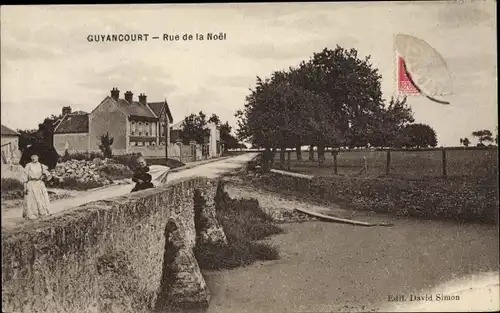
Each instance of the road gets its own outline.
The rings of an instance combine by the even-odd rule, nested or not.
[[[215,178],[222,174],[241,167],[256,155],[255,153],[250,153],[214,162],[201,165],[181,171],[170,173],[167,180],[169,182],[173,182],[182,178],[200,176],[211,178]],[[70,208],[74,208],[89,202],[107,199],[128,194],[133,187],[133,184],[126,184],[122,185],[116,185],[105,188],[80,193],[75,197],[53,201],[49,210],[54,214],[62,212]],[[2,210],[2,228],[11,228],[26,223],[22,217],[22,207],[9,209],[8,211]]]

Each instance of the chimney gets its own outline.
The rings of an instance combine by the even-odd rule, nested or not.
[[[64,106],[62,109],[62,115],[64,115],[71,114],[72,110],[70,106]]]
[[[138,98],[139,98],[139,103],[141,103],[141,104],[146,106],[147,104],[147,96],[145,94],[141,93]]]
[[[129,101],[127,102],[132,103],[133,95],[134,94],[130,91],[126,91],[128,92],[125,92],[124,96],[126,101]]]
[[[114,100],[118,101],[119,97],[119,95],[120,91],[115,87],[111,90],[111,96]]]

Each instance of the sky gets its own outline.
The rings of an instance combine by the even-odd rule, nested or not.
[[[175,123],[190,114],[202,111],[208,114],[216,113],[224,121],[236,127],[235,111],[243,108],[246,96],[255,85],[257,77],[269,77],[272,72],[294,66],[325,48],[334,49],[336,45],[357,49],[360,56],[371,55],[371,60],[382,76],[382,93],[388,101],[396,92],[394,36],[399,33],[415,36],[426,41],[440,53],[446,62],[453,81],[453,94],[445,97],[452,105],[442,105],[421,97],[412,96],[408,100],[417,122],[428,124],[436,129],[439,146],[455,146],[463,136],[475,143],[470,133],[479,129],[490,129],[493,133],[497,124],[496,4],[494,0],[478,1],[449,1],[304,3],[136,5],[1,6],[1,124],[16,129],[35,128],[47,115],[60,113],[62,106],[71,106],[73,110],[92,111],[116,86],[122,94],[128,90],[134,92],[134,100],[141,93],[145,93],[150,101],[161,101],[167,98]],[[88,42],[89,34],[149,34],[148,42]],[[163,34],[205,34],[210,33],[226,33],[226,39],[218,41],[162,41]],[[160,36],[154,41],[151,36]]]

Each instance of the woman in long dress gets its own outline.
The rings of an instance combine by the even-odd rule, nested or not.
[[[49,196],[44,181],[50,177],[47,166],[39,162],[39,158],[37,154],[33,154],[31,157],[31,162],[25,165],[25,170],[24,193],[23,217],[28,220],[35,219],[42,216],[50,215],[49,206]]]

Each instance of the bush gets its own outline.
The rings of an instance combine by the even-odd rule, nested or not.
[[[111,180],[124,179],[131,178],[133,174],[132,170],[128,167],[122,164],[107,164],[100,167],[99,167],[98,171],[100,175],[105,176],[111,179]]]
[[[96,158],[98,158],[102,159],[103,157],[102,153],[98,152],[81,152],[71,153],[67,153],[66,154],[67,150],[63,156],[62,156],[60,160],[61,162],[65,162],[71,160],[83,160],[90,161]]]
[[[124,165],[133,170],[137,167],[137,158],[142,155],[139,153],[130,153],[132,154],[114,155],[111,160],[115,163]]]
[[[12,191],[21,190],[21,192],[24,188],[24,186],[22,182],[16,179],[10,178],[1,178],[1,192],[5,192]]]
[[[24,195],[23,193],[24,187],[22,182],[16,179],[10,178],[1,178],[1,187],[2,199],[6,200],[17,199],[22,199]]]
[[[100,143],[99,148],[103,154],[105,158],[111,158],[112,156],[112,147],[114,140],[108,133],[101,135],[100,139],[101,145]]]
[[[264,212],[260,208],[257,200],[252,199],[234,200],[228,197],[222,188],[218,188],[218,195],[216,198],[216,203],[217,217],[225,232],[228,241],[227,245],[214,244],[201,246],[198,243],[195,248],[195,253],[201,269],[229,269],[241,266],[249,265],[258,260],[274,260],[279,259],[279,253],[278,248],[267,243],[256,242],[253,240],[260,240],[272,235],[282,233],[282,229],[274,224],[269,216]]]

